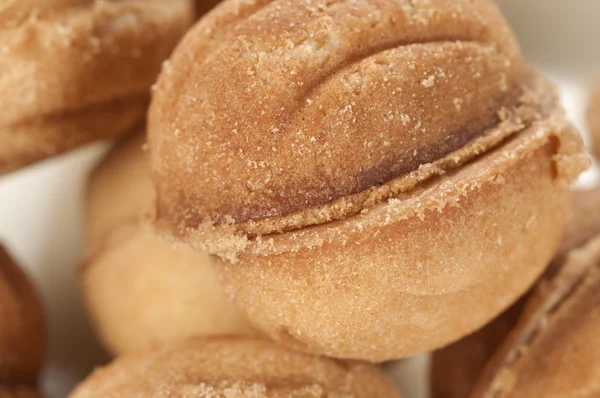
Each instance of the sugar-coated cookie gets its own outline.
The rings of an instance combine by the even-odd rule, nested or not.
[[[157,190],[154,224],[164,235],[220,257],[218,268],[228,292],[254,326],[280,343],[302,350],[334,357],[380,361],[400,358],[444,346],[478,329],[514,303],[542,273],[560,243],[569,185],[589,163],[579,136],[566,121],[554,88],[523,60],[516,38],[495,4],[489,0],[360,0],[351,2],[264,0],[225,0],[187,33],[160,75],[149,112],[148,135],[154,182]]]
[[[150,90],[163,63],[193,20],[193,2],[188,0],[5,0],[0,5],[0,90],[3,94],[0,101],[0,175],[26,165],[98,139],[115,137],[124,134],[144,118]]]
[[[318,357],[287,350],[267,341],[247,338],[222,338],[195,339],[151,351],[122,357],[106,367],[96,371],[71,394],[69,398],[106,398],[148,396],[159,398],[183,398],[187,397],[210,398],[222,397],[273,398],[293,397],[298,398],[344,397],[363,398],[401,398],[377,366],[365,363],[339,361],[323,357]]]

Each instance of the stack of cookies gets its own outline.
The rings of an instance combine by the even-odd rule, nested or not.
[[[70,397],[400,397],[376,364],[435,350],[431,378],[434,397],[525,397],[576,396],[595,391],[600,374],[600,321],[598,287],[600,271],[600,192],[570,193],[570,186],[590,164],[579,134],[566,119],[554,86],[524,58],[508,24],[492,0],[225,0],[196,22],[191,0],[57,0],[38,3],[32,0],[0,7],[2,57],[0,67],[10,77],[0,80],[15,95],[2,99],[5,111],[0,118],[0,174],[94,140],[123,136],[90,175],[86,199],[86,256],[79,271],[87,308],[100,340],[118,360],[91,375]],[[557,364],[575,363],[584,370],[575,377]],[[199,2],[198,15],[215,5]],[[591,110],[591,124],[600,126]]]

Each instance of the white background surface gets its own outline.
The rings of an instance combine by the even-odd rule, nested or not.
[[[76,382],[84,377],[94,365],[107,361],[90,330],[81,303],[77,285],[76,272],[81,256],[81,217],[83,210],[83,185],[88,172],[106,148],[106,144],[97,144],[35,166],[0,179],[0,239],[29,271],[38,286],[47,308],[50,330],[50,347],[48,365],[43,378],[43,386],[49,398],[63,398]],[[528,58],[542,67],[550,77],[559,84],[570,119],[585,131],[584,114],[588,88],[594,77],[600,74],[600,46],[596,41],[600,36],[600,0],[499,0],[513,24]],[[426,398],[424,378],[425,359],[414,361],[405,361],[388,367],[388,371],[397,382],[408,398]],[[580,185],[591,185],[599,177],[596,169],[583,175]]]

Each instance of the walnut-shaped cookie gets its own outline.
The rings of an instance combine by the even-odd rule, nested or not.
[[[501,13],[491,0],[373,0],[343,1],[227,0],[206,16],[187,34],[160,75],[149,112],[149,145],[157,196],[154,224],[160,232],[218,256],[219,272],[230,295],[255,327],[279,342],[301,350],[343,358],[384,361],[438,348],[477,330],[515,302],[541,274],[561,240],[569,184],[589,165],[579,136],[566,121],[553,87],[523,60],[517,41]]]
[[[69,398],[115,398],[151,396],[158,398],[184,398],[188,397],[209,398],[223,397],[276,398],[290,397],[307,398],[337,397],[372,398],[401,398],[377,366],[365,363],[349,361],[342,361],[290,351],[267,341],[249,338],[220,337],[222,338],[193,339],[153,350],[121,357],[106,367],[96,371],[71,394]]]
[[[163,63],[194,19],[193,0],[1,0],[0,5],[0,88],[0,175],[96,140],[116,137],[124,134],[145,118],[150,89]]]

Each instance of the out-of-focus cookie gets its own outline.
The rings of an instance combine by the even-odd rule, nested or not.
[[[600,186],[593,189],[583,190],[576,190],[572,192],[567,209],[567,217],[564,236],[559,250],[554,261],[561,260],[572,250],[582,246],[597,234],[600,234]]]
[[[23,272],[0,245],[0,397],[23,397],[34,396],[34,389],[45,357],[46,345],[46,328],[42,308],[37,295],[29,280]]]
[[[558,254],[545,275],[530,292],[517,303],[487,326],[470,336],[433,354],[431,385],[433,398],[540,397],[553,396],[562,397],[595,396],[598,392],[594,382],[600,378],[600,347],[595,336],[600,328],[600,295],[600,231],[600,188],[590,191],[575,192],[571,200],[565,238]]]
[[[143,213],[149,211],[154,197],[146,154],[142,148],[146,136],[141,132],[118,143],[91,175],[88,187],[86,220],[88,257],[80,271],[82,289],[90,315],[101,339],[112,353],[121,354],[158,344],[197,335],[254,334],[253,330],[226,296],[213,270],[211,257],[182,245],[176,246],[157,237],[143,222]]]
[[[297,397],[312,398],[330,397],[381,398],[399,398],[399,395],[377,367],[368,363],[339,361],[291,351],[264,340],[222,337],[207,339],[195,339],[147,352],[119,358],[109,366],[96,371],[71,394],[69,398],[109,398],[143,396],[159,398],[179,398],[192,397],[205,398],[228,397],[269,398]]]
[[[0,90],[3,94],[0,100],[0,175],[95,140],[122,135],[144,118],[150,89],[164,61],[169,55],[193,19],[193,5],[191,0],[4,0],[0,5]]]
[[[593,149],[596,157],[600,158],[600,79],[596,84],[593,90],[590,104],[588,110],[588,122],[592,137]]]

